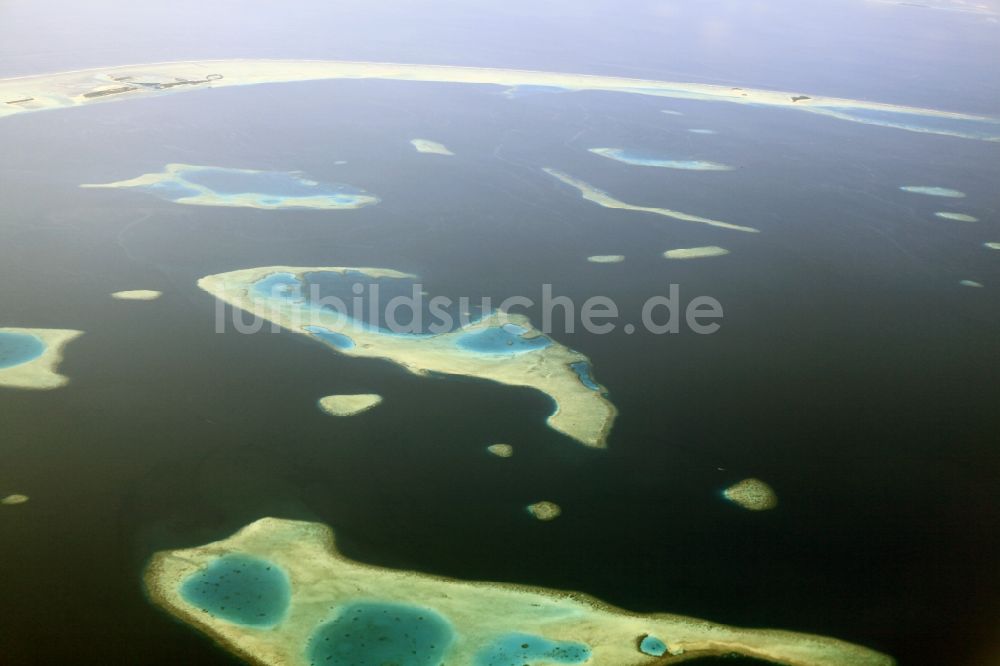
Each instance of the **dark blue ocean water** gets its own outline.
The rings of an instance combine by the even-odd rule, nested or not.
[[[997,609],[997,399],[1000,262],[981,243],[998,240],[1000,165],[995,144],[904,132],[789,111],[586,93],[503,96],[498,88],[386,82],[345,81],[222,89],[10,118],[0,122],[0,271],[3,325],[82,329],[61,367],[72,384],[54,392],[0,391],[2,493],[23,492],[33,499],[2,514],[6,539],[0,651],[11,663],[233,663],[231,657],[150,605],[141,589],[141,570],[152,551],[207,543],[265,515],[315,520],[335,526],[344,551],[365,562],[476,580],[495,580],[584,591],[631,610],[672,612],[736,624],[814,632],[863,643],[911,663],[987,663]],[[199,6],[149,10],[96,5],[83,31],[57,11],[43,41],[38,10],[24,5],[0,8],[16,39],[0,40],[0,61],[8,74],[120,62],[209,56],[338,57],[518,66],[728,82],[985,112],[996,111],[997,70],[982,66],[997,35],[982,19],[936,11],[903,14],[859,2],[831,28],[830,9],[763,12],[715,4],[701,13],[671,4],[608,15],[598,8],[453,10],[433,40],[407,10],[354,10],[365,29],[331,41],[324,8],[298,8],[276,24],[258,13],[229,12],[226,32]],[[725,307],[721,330],[714,335],[562,332],[551,337],[585,354],[620,412],[606,451],[588,450],[545,426],[552,402],[536,392],[467,379],[418,377],[383,361],[348,359],[301,335],[214,333],[215,303],[194,285],[201,276],[262,265],[387,267],[417,274],[430,295],[541,298],[542,283],[579,303],[596,294],[612,297],[626,321],[636,321],[644,301],[678,283],[683,300],[709,294]],[[271,211],[181,206],[136,192],[76,188],[159,170],[170,162],[305,173],[319,182],[346,182],[379,195],[381,203],[351,212]],[[543,166],[566,171],[630,203],[665,207],[761,229],[752,235],[598,207],[540,171]],[[638,147],[733,165],[731,173],[674,172],[623,165],[586,152],[596,146]],[[756,515],[721,500],[720,490],[749,475],[765,479],[778,493],[779,508]],[[379,408],[352,419],[330,419],[314,407],[320,395],[364,392],[386,396]],[[663,250],[721,244],[732,254],[702,261],[666,262]],[[898,186],[916,183],[959,189],[968,195],[955,201],[900,192]],[[541,497],[561,504],[561,518],[540,524],[521,509]],[[416,136],[442,141],[457,154],[449,159],[417,154],[407,142]],[[136,288],[161,289],[166,296],[148,305],[113,300],[109,292]],[[500,462],[483,449],[498,440],[515,445],[515,457]],[[944,209],[976,215],[982,222],[962,225],[933,217]],[[591,265],[586,256],[621,253],[624,264]]]

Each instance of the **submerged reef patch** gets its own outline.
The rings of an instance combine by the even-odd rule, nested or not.
[[[755,478],[749,478],[738,482],[723,491],[723,496],[728,500],[748,510],[757,511],[769,510],[775,508],[778,503],[777,495],[767,483]]]
[[[684,170],[709,171],[730,171],[734,167],[714,162],[698,160],[676,160],[642,154],[620,148],[590,148],[589,152],[620,162],[632,165]]]
[[[180,586],[179,593],[185,602],[216,619],[251,627],[271,627],[282,620],[290,603],[291,593],[287,575],[278,565],[264,559],[237,553],[225,555],[211,562],[204,568],[187,577]]]
[[[139,300],[144,301],[155,300],[162,296],[162,292],[151,290],[127,290],[112,293],[111,297],[117,300]]]
[[[124,65],[0,79],[0,113],[0,117],[51,109],[74,108],[90,104],[232,86],[333,79],[371,79],[496,85],[512,91],[511,95],[530,90],[567,92],[596,91],[794,109],[848,121],[912,131],[1000,142],[1000,121],[991,117],[866,101],[791,92],[685,82],[649,80],[607,76],[494,68],[323,60],[296,60],[232,59]]]
[[[418,138],[409,141],[419,153],[432,154],[448,156],[452,156],[455,154],[443,144],[431,140]]]
[[[323,412],[335,416],[353,416],[369,410],[382,403],[382,396],[375,394],[355,394],[351,395],[332,395],[323,397],[318,401],[318,405]]]
[[[461,581],[416,572],[371,566],[350,560],[338,551],[333,533],[322,524],[264,517],[226,539],[199,547],[155,553],[145,571],[144,584],[152,601],[182,621],[194,626],[240,657],[259,666],[381,666],[387,662],[401,666],[485,666],[579,664],[602,666],[654,666],[664,659],[639,649],[638,636],[669,637],[669,653],[681,659],[738,654],[790,666],[890,666],[894,660],[873,650],[826,637],[767,629],[743,629],[675,615],[634,613],[616,608],[582,594],[503,584]],[[264,562],[285,574],[291,591],[286,611],[267,626],[235,622],[205,611],[182,593],[187,581],[231,558]],[[241,593],[262,594],[264,590],[255,584],[238,588]]]
[[[306,178],[296,172],[265,171],[172,163],[166,165],[162,172],[150,173],[126,180],[101,184],[82,184],[81,188],[136,188],[174,203],[207,206],[245,207],[271,210],[288,208],[323,210],[355,209],[380,202],[378,198],[360,189],[344,184],[324,184]]]
[[[579,179],[552,168],[542,168],[545,172],[562,182],[578,190],[583,198],[606,208],[610,208],[655,214],[683,221],[698,223],[721,228],[745,232],[758,233],[758,229],[746,226],[737,225],[721,221],[663,208],[639,206],[623,202]]]
[[[697,128],[686,130],[690,133],[708,135],[712,135],[717,134],[717,131],[711,129]]]
[[[933,186],[900,186],[899,189],[905,192],[939,197],[954,198],[965,198],[965,193],[958,190],[948,188]]]
[[[419,375],[440,374],[481,378],[513,386],[530,387],[547,394],[555,403],[555,411],[546,419],[549,426],[587,446],[603,447],[617,412],[606,396],[607,391],[592,378],[587,357],[562,345],[533,327],[527,317],[501,312],[484,313],[472,322],[455,316],[460,325],[442,331],[397,333],[385,327],[383,321],[363,321],[323,305],[325,298],[341,295],[349,300],[352,288],[358,284],[378,284],[381,294],[405,293],[414,286],[415,276],[389,269],[332,267],[304,268],[275,266],[236,271],[201,278],[199,287],[234,307],[259,316],[294,333],[308,336],[347,356],[385,359]],[[586,386],[579,373],[579,363],[585,363],[588,370]]]
[[[723,256],[731,253],[727,249],[717,246],[705,246],[701,247],[672,249],[664,252],[663,256],[668,259],[690,259]]]
[[[60,387],[68,383],[69,379],[59,374],[56,369],[61,361],[64,347],[72,340],[81,335],[81,331],[61,329],[13,328],[0,328],[0,387],[6,387],[24,389],[51,389]]]

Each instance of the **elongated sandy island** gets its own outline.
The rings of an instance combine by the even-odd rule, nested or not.
[[[649,213],[682,221],[695,223],[732,230],[751,233],[758,233],[758,229],[752,227],[739,225],[665,208],[641,206],[624,202],[578,178],[553,168],[542,168],[545,172],[565,184],[577,189],[585,200],[595,203],[603,207],[638,212]]]
[[[603,447],[618,410],[606,397],[606,389],[594,380],[588,358],[536,330],[525,316],[498,312],[487,314],[476,320],[431,333],[402,333],[350,318],[344,311],[323,306],[323,297],[314,289],[323,285],[350,296],[354,284],[379,282],[383,291],[400,286],[413,286],[414,276],[389,269],[373,268],[317,267],[312,268],[272,266],[235,271],[202,278],[197,285],[220,300],[288,330],[306,336],[346,356],[386,359],[418,375],[440,374],[474,377],[509,385],[534,388],[548,395],[555,402],[555,410],[546,421],[551,427],[590,447]]]
[[[207,206],[244,207],[271,210],[291,208],[322,210],[356,209],[379,202],[379,198],[363,190],[341,183],[321,183],[307,178],[297,172],[283,172],[172,163],[159,172],[149,173],[125,180],[106,183],[80,184],[80,188],[95,189],[135,188],[179,204]]]
[[[790,92],[686,82],[676,82],[569,73],[470,67],[341,61],[229,59],[122,65],[0,79],[0,117],[29,112],[228,86],[331,79],[378,79],[496,85],[511,89],[523,86],[552,88],[568,91],[595,90],[673,98],[768,106],[799,110],[856,122],[914,131],[1000,142],[1000,120],[979,115]]]
[[[176,617],[206,633],[225,648],[255,665],[308,666],[315,664],[405,664],[409,666],[519,666],[523,664],[585,664],[589,666],[652,666],[697,658],[735,653],[790,666],[890,666],[892,658],[867,648],[821,636],[766,629],[742,629],[675,615],[631,613],[581,594],[503,584],[461,581],[414,572],[375,567],[353,561],[338,552],[332,531],[323,524],[267,518],[252,523],[227,539],[194,548],[156,553],[145,571],[145,585],[152,601]]]

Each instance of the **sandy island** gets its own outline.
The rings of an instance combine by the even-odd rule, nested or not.
[[[418,138],[410,141],[410,142],[419,153],[432,154],[448,156],[452,156],[455,154],[443,144],[431,140]]]
[[[69,382],[69,378],[59,374],[57,368],[63,357],[64,347],[71,341],[81,335],[83,331],[62,329],[26,328],[0,328],[0,351],[3,347],[5,334],[8,334],[7,341],[17,341],[31,339],[40,343],[40,353],[22,362],[0,368],[0,386],[21,389],[52,389],[64,386]]]
[[[603,207],[640,212],[650,213],[683,221],[698,223],[721,228],[752,233],[758,233],[758,229],[746,226],[737,225],[664,208],[648,207],[629,204],[619,200],[607,193],[594,187],[588,183],[556,169],[548,168],[542,168],[545,172],[565,184],[577,189],[585,200],[595,203]]]
[[[323,397],[318,401],[318,405],[322,411],[333,416],[352,416],[369,410],[382,403],[382,396],[375,394],[355,394],[351,395],[332,395]]]
[[[415,276],[389,269],[371,268],[270,266],[236,271],[204,277],[198,283],[199,287],[232,306],[256,315],[292,332],[311,338],[346,356],[383,359],[396,363],[418,375],[442,374],[475,377],[513,386],[531,387],[546,394],[555,402],[555,411],[546,419],[549,426],[587,446],[603,448],[617,413],[616,407],[605,397],[607,390],[590,377],[589,358],[543,335],[522,315],[497,312],[447,332],[431,335],[398,334],[364,325],[328,308],[315,307],[304,299],[287,296],[304,284],[305,275],[315,273],[352,274],[370,279],[413,280]],[[261,293],[254,286],[269,280],[284,280],[276,292]],[[499,339],[496,348],[479,351],[470,342],[494,339]]]
[[[255,665],[307,666],[346,653],[362,654],[372,663],[404,663],[435,666],[441,663],[472,666],[500,663],[549,663],[615,666],[652,666],[666,662],[655,654],[669,652],[671,663],[702,657],[737,654],[791,666],[890,666],[892,658],[867,648],[822,636],[767,629],[743,629],[675,615],[632,613],[582,594],[504,584],[464,581],[361,564],[339,553],[332,531],[322,524],[264,517],[228,538],[200,547],[155,553],[145,572],[145,585],[152,601],[182,621],[210,635],[219,645]],[[246,600],[234,612],[255,611],[247,623],[224,617],[235,609],[219,607],[211,585],[192,603],[192,583],[226,570],[243,573],[223,582],[227,592]]]
[[[327,79],[374,79],[494,85],[506,88],[541,87],[569,91],[588,90],[783,108],[815,113],[849,121],[913,131],[1000,142],[1000,121],[988,116],[791,92],[688,82],[676,82],[569,73],[475,67],[320,60],[223,59],[122,65],[0,79],[0,117],[23,113],[223,87]]]

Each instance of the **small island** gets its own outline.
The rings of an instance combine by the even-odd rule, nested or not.
[[[131,179],[101,184],[81,184],[80,188],[135,188],[171,202],[188,205],[256,208],[265,210],[288,209],[334,210],[355,209],[378,203],[378,198],[360,189],[340,183],[324,184],[306,178],[297,172],[266,171],[173,163],[165,166],[163,171],[144,174]]]
[[[899,189],[905,192],[925,195],[930,196],[950,198],[965,198],[965,193],[958,190],[948,188],[933,186],[900,186]]]
[[[81,335],[82,331],[62,329],[26,328],[0,328],[0,387],[41,390],[58,388],[68,383],[69,379],[57,372],[57,368],[62,359],[64,347],[71,341]]]
[[[495,443],[487,447],[488,452],[493,455],[500,458],[509,458],[513,456],[514,452],[513,446],[505,443]]]
[[[10,506],[23,504],[29,501],[29,497],[27,495],[19,494],[12,494],[0,499],[0,505],[6,505]]]
[[[664,252],[663,256],[668,259],[691,259],[713,257],[723,256],[731,253],[727,249],[717,246],[704,246],[702,247],[673,249]]]
[[[987,249],[1000,250],[1000,242],[986,242],[983,244]]]
[[[162,292],[151,290],[127,290],[112,293],[111,297],[117,300],[130,300],[149,301],[158,299],[162,296]]]
[[[549,501],[541,501],[531,504],[526,507],[527,512],[540,521],[550,521],[556,519],[561,515],[562,511],[561,507],[556,503]]]
[[[375,394],[355,394],[351,395],[332,395],[321,398],[317,404],[323,412],[333,416],[353,416],[369,410],[382,403],[382,396]]]
[[[728,500],[747,510],[756,511],[770,510],[776,507],[778,503],[777,495],[767,483],[755,478],[747,478],[733,485],[723,491],[723,496]]]
[[[421,153],[448,156],[452,156],[455,154],[443,144],[431,140],[418,138],[412,140],[410,142],[417,151]]]
[[[730,166],[714,162],[699,160],[681,160],[671,159],[638,153],[620,148],[590,148],[590,152],[606,158],[631,165],[683,170],[708,171],[729,171],[734,169]]]
[[[620,263],[625,260],[625,255],[594,255],[587,258],[588,262],[601,264]]]
[[[979,221],[977,217],[970,215],[961,213],[940,211],[933,214],[940,218],[953,221],[966,222],[977,222]]]
[[[669,653],[672,661],[736,654],[790,666],[892,666],[893,659],[874,650],[823,636],[768,629],[743,629],[676,615],[635,613],[616,608],[586,595],[518,585],[463,581],[417,572],[373,566],[350,560],[338,551],[334,533],[322,524],[264,517],[228,538],[199,547],[155,553],[145,571],[144,585],[151,601],[181,621],[211,636],[221,647],[257,666],[308,666],[318,664],[344,664],[343,655],[353,655],[350,664],[405,664],[409,666],[520,666],[524,664],[594,664],[614,666],[656,666]]]

